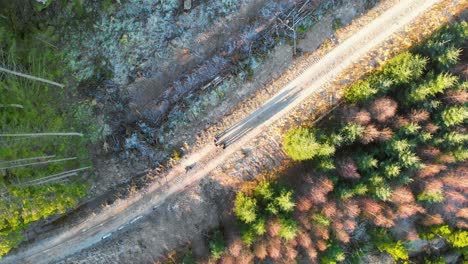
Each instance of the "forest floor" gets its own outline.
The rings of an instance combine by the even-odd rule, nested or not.
[[[168,250],[203,233],[202,231],[219,224],[221,214],[219,210],[225,209],[232,195],[224,195],[234,192],[231,188],[244,179],[250,178],[265,168],[273,168],[285,159],[278,149],[280,148],[278,133],[272,137],[268,132],[274,132],[283,126],[285,122],[280,122],[268,128],[266,123],[249,133],[224,151],[216,150],[212,144],[212,136],[200,139],[211,145],[192,149],[192,155],[188,155],[172,168],[168,177],[172,183],[168,185],[155,184],[146,189],[147,194],[138,194],[124,201],[118,202],[104,210],[106,214],[100,214],[79,225],[72,228],[66,234],[42,241],[30,250],[5,258],[5,262],[11,261],[23,254],[28,255],[34,252],[44,253],[44,249],[53,246],[52,250],[47,250],[48,259],[39,260],[44,261],[60,259],[63,255],[78,251],[96,242],[109,230],[113,230],[137,216],[152,210],[153,205],[161,204],[168,195],[179,191],[212,171],[212,176],[204,179],[195,187],[175,198],[156,208],[156,214],[147,218],[134,228],[124,230],[124,234],[115,237],[109,242],[99,247],[86,250],[64,262],[99,263],[125,263],[138,257],[141,263],[151,262],[160,257]],[[334,76],[361,56],[361,52],[368,51],[388,36],[379,34],[380,38],[372,40],[363,45],[347,46],[339,36],[335,39],[338,48],[329,53],[343,56],[352,49],[355,53],[355,58],[347,58],[340,67],[335,68],[337,56],[326,61],[326,57],[320,62],[331,63],[327,69],[334,73],[330,77]],[[386,34],[394,33],[404,26],[412,20],[402,14],[416,14],[416,10],[422,12],[437,1],[421,3],[416,1],[409,4],[421,4],[410,9],[406,6],[398,12],[391,14],[386,13],[379,19],[381,23],[390,18],[395,22],[395,14],[403,15],[401,21],[387,28]],[[427,14],[441,16],[437,21],[433,21],[431,26],[448,20],[457,9],[458,2],[449,4],[442,0],[442,4],[433,9],[435,13],[427,12]],[[300,95],[294,102],[296,106],[311,93],[321,86],[310,86],[300,91]],[[282,81],[286,83],[301,71],[300,60],[289,74],[285,74]],[[367,22],[385,10],[385,4],[367,14]],[[372,33],[372,26],[366,26],[365,16],[361,20],[362,32]],[[198,159],[204,157],[208,160],[214,160],[217,162],[204,163]],[[76,235],[75,239],[60,243],[64,238]],[[275,119],[281,118],[287,111],[278,112]],[[230,116],[231,120],[221,124],[232,124],[236,117]],[[325,78],[318,78],[322,85],[329,81]],[[390,45],[401,44],[394,40],[385,43]],[[308,107],[307,113],[318,107],[311,108],[303,104],[301,108]],[[311,56],[302,62],[309,66]],[[187,171],[186,167],[197,163],[193,169]],[[134,207],[133,201],[139,201],[140,207]],[[251,104],[246,104],[243,113],[249,113],[247,106]],[[266,98],[258,100],[258,104],[264,103]],[[258,134],[262,134],[257,140],[251,140]],[[271,88],[270,92],[275,93],[278,89]],[[355,29],[360,29],[359,24],[354,24]],[[299,78],[310,77],[307,73]],[[351,31],[342,31],[344,36]],[[275,87],[282,88],[284,83]],[[373,62],[371,68],[378,64]],[[122,211],[128,212],[121,216]],[[261,133],[264,129],[268,133]],[[244,173],[247,169],[251,173]]]

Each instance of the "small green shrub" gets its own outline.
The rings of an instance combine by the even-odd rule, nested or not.
[[[220,231],[218,230],[217,229],[214,233],[212,238],[210,242],[209,243],[211,257],[215,260],[217,260],[221,258],[221,256],[225,249],[225,244],[224,239]]]

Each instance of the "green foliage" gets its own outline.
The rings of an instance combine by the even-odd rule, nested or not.
[[[291,212],[294,210],[295,204],[293,197],[293,194],[291,190],[286,190],[284,189],[280,191],[279,195],[275,198],[275,202],[282,211],[287,212]]]
[[[39,1],[33,1],[33,5],[36,11],[40,12],[42,11],[51,5],[54,0],[43,0]]]
[[[428,239],[433,239],[437,237],[441,237],[446,239],[452,247],[457,248],[464,248],[468,247],[468,230],[463,230],[453,229],[448,225],[442,225],[433,227],[427,231],[420,234],[423,238]]]
[[[443,135],[444,146],[445,145],[449,147],[457,146],[461,146],[462,145],[468,141],[468,135],[466,134],[459,133],[455,131],[451,131]]]
[[[422,57],[419,55],[415,55],[409,52],[404,52],[391,59],[387,64],[385,64],[381,73],[381,78],[392,80],[393,84],[396,85],[406,84],[421,77],[423,73],[427,63],[427,58]]]
[[[465,106],[453,106],[448,108],[447,108],[441,112],[440,117],[441,122],[444,126],[448,127],[461,124],[468,118],[468,108]]]
[[[337,18],[333,20],[332,25],[333,29],[336,30],[337,30],[343,27],[344,26],[343,23],[340,18]]]
[[[305,160],[310,159],[317,155],[320,145],[316,140],[314,135],[308,129],[302,128],[298,128],[296,129],[292,129],[284,136],[283,143],[285,151],[292,159],[297,160]]]
[[[281,227],[279,232],[279,236],[284,239],[286,240],[290,240],[294,238],[296,236],[297,230],[297,225],[296,221],[290,218],[281,218],[280,221]]]
[[[333,154],[335,150],[334,147],[326,143],[320,144],[317,140],[313,132],[307,129],[303,128],[294,128],[289,131],[283,138],[283,146],[286,153],[294,160],[306,160],[314,158],[316,156],[328,156]]]
[[[358,124],[354,123],[349,123],[342,128],[340,132],[346,144],[351,144],[357,140],[362,134],[364,131],[364,127]]]
[[[260,217],[251,225],[251,229],[255,232],[256,235],[261,235],[265,234],[266,230],[266,220],[264,217]]]
[[[185,253],[182,259],[182,264],[196,264],[196,259],[193,255],[192,251],[189,251]]]
[[[64,213],[78,203],[79,199],[85,196],[88,187],[78,175],[56,182],[32,185],[26,185],[29,181],[90,165],[86,145],[87,141],[80,137],[55,137],[44,137],[5,138],[0,141],[0,160],[16,165],[15,160],[34,157],[53,156],[54,160],[77,157],[73,160],[25,166],[0,170],[0,181],[4,194],[0,200],[0,224],[2,232],[0,241],[1,255],[19,243],[22,230],[35,221],[57,214]],[[8,74],[1,73],[0,78],[0,104],[20,104],[23,108],[0,108],[0,125],[4,133],[72,132],[88,132],[89,125],[95,123],[90,114],[86,120],[76,122],[74,96],[71,88],[64,89]],[[35,76],[67,84],[66,69],[63,65],[63,56],[54,45],[57,40],[53,27],[48,27],[41,23],[37,23],[36,18],[28,12],[37,12],[22,6],[25,17],[18,19],[15,9],[22,2],[10,1],[11,5],[0,11],[0,61],[4,67]],[[41,7],[47,7],[51,0]],[[46,160],[38,159],[30,163]]]
[[[240,192],[236,195],[234,211],[238,218],[242,221],[246,223],[251,223],[255,221],[257,217],[256,210],[257,201],[253,198],[245,195],[241,192]]]
[[[435,203],[439,203],[444,201],[444,198],[443,193],[439,192],[433,192],[427,193],[429,192],[423,192],[417,196],[417,200],[423,202]]]
[[[463,146],[461,146],[454,149],[453,149],[449,152],[456,158],[454,159],[458,162],[460,162],[468,160],[468,149]]]
[[[254,192],[254,196],[266,201],[270,201],[273,200],[274,194],[274,189],[270,181],[262,181],[255,187]]]
[[[394,241],[388,233],[387,230],[379,228],[371,231],[372,240],[375,244],[378,250],[389,253],[394,259],[395,261],[404,260],[408,260],[409,256],[407,250],[404,246],[401,241]]]
[[[325,157],[321,157],[316,160],[316,165],[317,169],[318,169],[325,172],[327,171],[331,171],[335,169],[335,166],[333,158]]]
[[[454,86],[456,83],[458,78],[457,77],[447,73],[441,73],[434,77],[430,76],[427,80],[420,84],[413,86],[409,91],[408,96],[408,100],[413,103],[416,103],[424,101],[431,97],[435,96],[435,95],[443,92],[449,88]]]
[[[331,219],[330,219],[323,215],[318,213],[319,214],[314,214],[312,217],[312,219],[314,222],[316,224],[328,227],[331,223]]]
[[[355,83],[345,90],[344,94],[344,98],[345,98],[347,102],[355,104],[358,103],[368,100],[374,96],[378,93],[378,90],[371,85],[368,81],[361,81],[361,80]]]
[[[400,176],[401,168],[398,164],[397,164],[389,162],[384,162],[386,163],[382,164],[382,172],[385,177],[389,178],[393,178],[398,176],[399,174]]]
[[[457,63],[460,53],[459,48],[463,47],[464,43],[468,36],[468,25],[466,21],[461,22],[443,27],[436,33],[431,36],[422,46],[417,49],[417,52],[422,54],[430,58],[433,66],[434,67],[440,70],[448,70],[449,68]]]
[[[391,188],[385,184],[381,184],[375,187],[374,187],[373,191],[375,195],[379,200],[386,201],[390,200],[390,199],[392,192]]]
[[[257,235],[255,231],[251,226],[244,225],[246,226],[242,226],[241,231],[241,239],[245,245],[250,246],[255,242]]]
[[[252,196],[248,196],[241,192],[237,194],[234,207],[234,211],[241,222],[241,236],[242,240],[245,244],[250,245],[255,241],[257,236],[265,235],[266,229],[266,223],[269,216],[280,216],[282,227],[279,235],[285,239],[290,239],[294,237],[296,232],[297,226],[290,216],[294,209],[295,205],[294,196],[292,190],[286,188],[274,183],[266,181],[262,181],[254,188]]]
[[[103,139],[104,135],[104,128],[98,124],[95,119],[95,115],[90,102],[85,103],[77,104],[72,111],[73,111],[74,125],[74,130],[80,131],[86,135],[86,139],[93,143],[97,143],[98,141]]]
[[[396,261],[401,260],[406,260],[410,258],[406,249],[403,245],[401,241],[399,241],[395,243],[383,243],[378,246],[378,248],[380,251],[389,253]]]
[[[356,163],[358,167],[361,172],[369,172],[377,168],[378,164],[378,160],[373,157],[374,156],[368,153],[359,153],[355,159]]]
[[[23,238],[20,232],[21,231],[16,230],[14,231],[6,232],[4,231],[0,232],[0,242],[1,240],[0,247],[0,256],[2,256],[9,252],[11,249],[16,247],[22,242]],[[15,225],[17,224],[12,224]]]
[[[332,242],[334,243],[329,244],[327,249],[322,257],[321,256],[320,263],[334,264],[338,262],[342,262],[347,258],[343,249],[337,242]]]
[[[220,259],[223,252],[224,252],[225,246],[224,238],[219,230],[216,230],[214,233],[212,238],[210,242],[209,243],[211,257],[215,260],[216,260]]]

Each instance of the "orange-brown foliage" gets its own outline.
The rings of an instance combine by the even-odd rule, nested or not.
[[[363,132],[360,136],[360,139],[361,143],[366,144],[368,144],[380,138],[380,132],[373,124],[366,126]]]
[[[325,240],[319,240],[316,242],[316,246],[319,251],[325,251],[327,248],[327,244]]]
[[[304,247],[302,248],[307,248],[311,246],[312,245],[312,241],[308,233],[304,231],[299,231],[298,233],[297,240],[300,246]]]
[[[281,228],[281,225],[279,219],[275,218],[273,219],[268,220],[267,227],[267,233],[269,236],[274,237],[278,236],[279,232]]]
[[[344,228],[347,232],[351,232],[355,230],[357,226],[357,222],[356,221],[351,219],[348,219],[344,221],[343,226],[344,224]]]
[[[254,253],[257,258],[261,260],[265,259],[267,256],[268,255],[267,251],[267,247],[264,241],[260,241],[254,245]]]
[[[413,122],[418,123],[425,121],[427,121],[430,117],[430,115],[428,111],[422,110],[417,110],[413,109],[409,115],[409,120]]]
[[[450,104],[462,104],[468,102],[468,91],[464,90],[450,90],[446,92],[446,95],[443,100]]]
[[[360,178],[360,174],[358,173],[358,169],[353,159],[349,157],[344,157],[346,158],[342,158],[337,161],[337,171],[339,175],[346,179],[352,179],[350,180],[358,179]]]
[[[281,240],[277,238],[272,238],[274,239],[270,239],[267,249],[269,257],[276,260],[280,258],[281,256]]]
[[[232,256],[227,254],[223,254],[223,255],[220,261],[221,264],[235,264],[236,262],[236,258]]]
[[[324,205],[322,209],[322,213],[327,217],[329,218],[333,218],[336,214],[337,210],[336,205],[333,201],[329,201]]]
[[[409,188],[407,187],[398,187],[392,192],[391,201],[396,204],[413,203],[415,200],[413,194]]]
[[[380,122],[384,122],[395,115],[397,110],[398,105],[397,102],[392,99],[387,97],[382,97],[384,98],[379,98],[373,101],[371,104],[369,109],[371,114],[373,118]]]
[[[382,142],[390,140],[393,137],[394,133],[390,128],[387,127],[383,129],[379,132],[379,135],[378,140]]]
[[[430,147],[426,147],[418,151],[418,156],[419,156],[424,159],[433,160],[437,158],[440,155],[441,151],[435,147],[429,146]]]
[[[422,207],[418,205],[414,204],[403,204],[398,207],[397,216],[400,218],[406,218],[414,215],[418,213],[425,213],[425,209]]]
[[[312,202],[308,196],[303,196],[299,198],[297,202],[296,209],[301,212],[308,212],[312,207]]]
[[[325,226],[319,225],[313,225],[313,228],[312,228],[314,236],[320,238],[327,240],[328,240],[330,236],[329,235],[329,228]]]
[[[456,215],[457,217],[462,218],[468,219],[468,207],[466,207],[461,209],[456,213]]]
[[[295,259],[296,259],[297,255],[298,255],[298,251],[292,247],[290,246],[289,246],[285,248],[285,256],[287,260],[291,261]],[[290,262],[289,262],[287,263],[292,263]]]
[[[417,176],[420,178],[423,178],[432,177],[436,175],[442,171],[447,169],[448,168],[444,165],[438,164],[427,164],[421,169],[417,172]]]
[[[352,199],[347,199],[343,204],[345,214],[348,216],[353,218],[358,216],[360,214],[361,210],[357,201]]]
[[[423,225],[427,226],[438,225],[444,223],[444,221],[441,215],[440,214],[436,214],[432,215],[428,214],[423,218],[422,223]]]
[[[239,238],[235,238],[229,242],[228,250],[231,255],[235,257],[238,257],[242,250],[243,244],[242,242]]]

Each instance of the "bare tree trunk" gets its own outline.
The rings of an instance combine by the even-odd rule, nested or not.
[[[59,177],[57,177],[41,181],[36,182],[31,184],[26,185],[28,186],[34,186],[42,184],[48,183],[59,180],[63,180],[69,177],[78,175],[78,173],[68,173],[70,174],[65,174]]]
[[[10,70],[0,67],[0,71],[2,71],[11,74],[21,77],[23,77],[32,80],[46,83],[63,88],[65,87],[65,85],[55,82],[41,78],[26,74]]]
[[[22,109],[24,108],[23,105],[17,104],[0,104],[0,108],[7,108],[9,107],[14,108],[18,108]]]
[[[48,156],[40,156],[27,158],[19,159],[8,161],[1,161],[0,164],[11,163],[18,163],[31,160],[42,159],[46,159],[53,158],[56,156],[54,155],[50,155]]]
[[[50,160],[46,161],[29,163],[16,165],[9,166],[0,168],[0,170],[10,169],[14,168],[18,168],[30,166],[46,164],[60,162],[71,160],[73,160],[77,159],[77,157],[74,157],[70,158],[66,158],[54,160]]]
[[[31,137],[50,136],[78,136],[82,137],[83,135],[82,133],[72,132],[63,133],[59,132],[57,133],[53,132],[51,133],[27,133],[9,134],[0,134],[0,137]]]
[[[86,170],[91,168],[89,165],[88,167],[84,167],[77,169],[66,171],[51,175],[39,179],[35,179],[24,183],[22,183],[27,185],[30,184],[35,184],[36,182],[40,182],[46,180],[54,179],[56,177],[62,177],[60,176],[76,173],[80,171]]]

